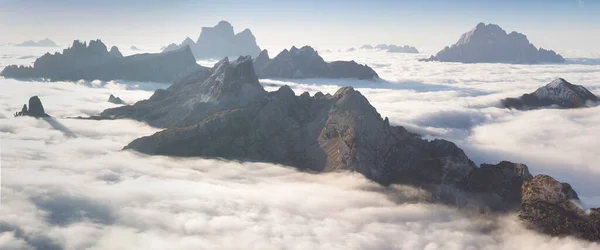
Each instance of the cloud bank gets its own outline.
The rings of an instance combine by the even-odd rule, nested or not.
[[[110,93],[130,101],[148,98],[154,89],[166,86],[156,84],[115,82],[43,83],[0,79],[0,140],[2,171],[0,218],[0,249],[490,249],[600,249],[600,245],[571,238],[550,238],[524,228],[514,214],[494,216],[426,202],[430,195],[424,190],[400,185],[384,188],[352,173],[307,174],[287,167],[262,163],[240,163],[215,159],[152,157],[121,150],[132,139],[158,131],[144,124],[126,120],[106,121],[74,120],[65,118],[95,114],[114,105],[106,101]],[[595,164],[599,159],[600,107],[574,110],[511,111],[498,108],[499,98],[532,91],[558,75],[600,94],[600,67],[593,65],[540,65],[534,66],[445,64],[417,62],[410,57],[352,54],[340,54],[364,63],[379,61],[384,81],[373,82],[312,79],[298,81],[262,80],[267,89],[288,83],[298,95],[302,91],[333,93],[341,85],[357,85],[383,116],[388,116],[393,124],[404,125],[427,136],[454,139],[475,161],[495,163],[501,159],[527,163],[533,173],[551,173],[562,181],[569,181],[580,194],[586,206],[600,206],[597,181],[600,171]],[[33,95],[39,95],[48,113],[76,136],[70,136],[45,121],[27,117],[13,118],[12,114]]]

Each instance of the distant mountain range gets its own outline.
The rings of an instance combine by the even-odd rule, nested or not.
[[[16,46],[27,47],[59,47],[56,43],[48,38],[46,38],[46,39],[38,41],[37,42],[32,40],[26,41],[19,44],[14,45]]]
[[[364,45],[360,47],[360,49],[367,50],[375,49],[379,50],[383,50],[392,53],[419,53],[419,51],[414,47],[406,45],[402,46],[387,44],[380,44],[375,46],[369,45]]]
[[[33,67],[12,65],[5,67],[0,74],[5,77],[9,78],[32,79],[42,78],[47,80],[56,81],[101,80],[129,80],[134,81],[171,82],[199,68],[192,53],[188,47],[166,53],[150,54],[140,54],[124,57],[116,46],[112,46],[110,52],[101,40],[93,40],[88,43],[75,40],[70,48],[64,49],[62,53],[57,52],[53,54],[48,53],[35,60]]]

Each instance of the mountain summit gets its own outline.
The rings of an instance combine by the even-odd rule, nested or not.
[[[532,44],[529,41],[525,35],[513,31],[508,34],[499,25],[479,23],[473,30],[463,34],[455,44],[449,47],[446,47],[435,55],[426,60],[427,61],[457,62],[470,63],[505,63],[528,64],[550,62],[564,62],[564,58],[552,50],[538,49]]]
[[[214,58],[233,57],[250,55],[254,57],[258,55],[261,51],[259,47],[256,43],[256,39],[250,30],[246,29],[235,35],[233,26],[228,21],[220,21],[215,27],[203,27],[199,36],[196,42],[188,37],[180,44],[170,44],[162,51],[165,52],[181,48],[189,45],[193,53],[196,58]]]
[[[545,86],[538,88],[534,93],[525,94],[518,98],[507,98],[502,100],[502,104],[507,108],[523,109],[555,105],[565,108],[577,108],[586,106],[590,102],[595,102],[600,100],[598,97],[581,85],[574,85],[562,78],[557,78]]]

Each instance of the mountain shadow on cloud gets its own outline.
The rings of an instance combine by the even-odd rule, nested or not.
[[[7,223],[7,222],[0,221],[0,235],[8,232],[12,232],[13,236],[18,239],[22,239],[28,246],[34,249],[43,250],[60,250],[64,249],[63,247],[52,239],[44,235],[30,234],[24,231],[21,227]]]
[[[84,221],[107,225],[113,224],[115,222],[115,218],[110,207],[104,204],[83,198],[74,196],[57,191],[54,191],[41,195],[30,197],[31,201],[40,209],[47,212],[46,219],[47,222],[54,225],[65,226],[75,223]]]

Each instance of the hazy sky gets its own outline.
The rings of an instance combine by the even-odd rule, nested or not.
[[[59,0],[0,0],[0,29],[2,42],[20,42],[24,40],[50,38],[64,45],[77,38],[86,40],[100,38],[110,44],[150,44],[163,45],[173,42],[181,42],[187,35],[196,40],[202,26],[213,26],[220,20],[230,20],[237,32],[250,27],[261,46],[285,46],[309,44],[318,47],[329,46],[357,46],[368,43],[381,43],[407,44],[434,51],[456,42],[461,34],[471,29],[479,22],[496,23],[508,31],[518,31],[526,34],[535,45],[557,50],[562,53],[575,50],[591,53],[600,52],[600,0],[468,0],[458,1],[436,0],[405,1],[377,0],[362,1],[354,0],[316,0],[294,1],[268,0],[249,1],[215,0],[194,1],[190,0],[141,0],[119,1],[115,0],[93,1]]]

